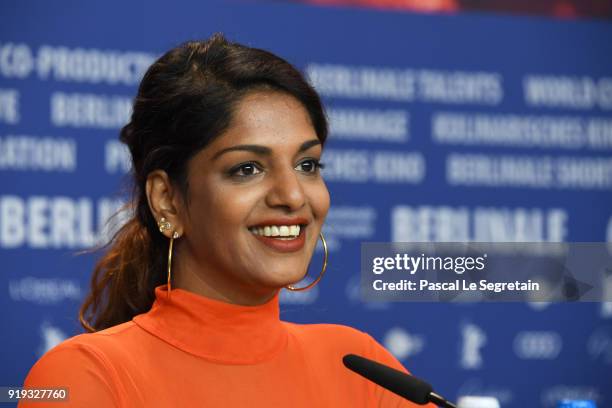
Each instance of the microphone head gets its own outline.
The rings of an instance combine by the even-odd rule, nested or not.
[[[376,362],[354,354],[350,354],[343,357],[343,362],[346,367],[351,370],[384,388],[413,402],[420,404],[425,404],[430,401],[429,397],[433,389],[429,384],[413,376]]]

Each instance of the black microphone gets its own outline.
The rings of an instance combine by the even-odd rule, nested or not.
[[[456,408],[456,405],[446,400],[442,397],[434,392],[431,385],[413,376],[366,358],[352,354],[348,354],[343,357],[343,363],[349,369],[384,388],[412,402],[423,405],[432,402],[439,406],[447,408]]]

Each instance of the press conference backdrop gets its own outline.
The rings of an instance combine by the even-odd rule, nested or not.
[[[331,250],[327,276],[314,290],[297,296],[282,295],[282,319],[299,322],[333,322],[351,325],[371,333],[414,373],[432,382],[439,393],[451,398],[471,394],[495,395],[504,407],[552,407],[562,396],[595,399],[601,407],[612,406],[612,303],[555,304],[501,303],[474,304],[366,303],[359,299],[359,243],[373,241],[612,241],[612,26],[609,22],[551,20],[545,18],[480,15],[426,15],[282,4],[206,4],[202,2],[136,5],[129,2],[108,1],[101,4],[57,2],[17,2],[0,5],[0,190],[1,310],[0,385],[20,385],[32,364],[49,348],[80,331],[76,316],[79,304],[86,293],[95,256],[75,254],[107,238],[106,220],[125,199],[128,156],[117,138],[119,128],[128,120],[131,102],[144,69],[161,53],[184,40],[204,38],[219,30],[234,40],[276,52],[301,68],[323,96],[331,122],[331,137],[322,161],[333,204],[324,230]],[[315,252],[312,274],[320,269],[322,251]]]

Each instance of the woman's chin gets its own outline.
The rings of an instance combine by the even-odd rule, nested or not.
[[[266,274],[267,276],[263,277],[262,281],[266,287],[271,288],[277,289],[281,289],[288,286],[297,284],[305,278],[305,274],[293,274],[279,273],[278,275],[270,274]]]

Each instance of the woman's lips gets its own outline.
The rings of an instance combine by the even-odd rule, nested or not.
[[[299,235],[293,239],[277,239],[280,237],[267,237],[262,235],[258,235],[251,232],[252,235],[261,242],[271,248],[280,252],[294,252],[302,249],[305,243],[305,232],[306,226],[301,226]]]

